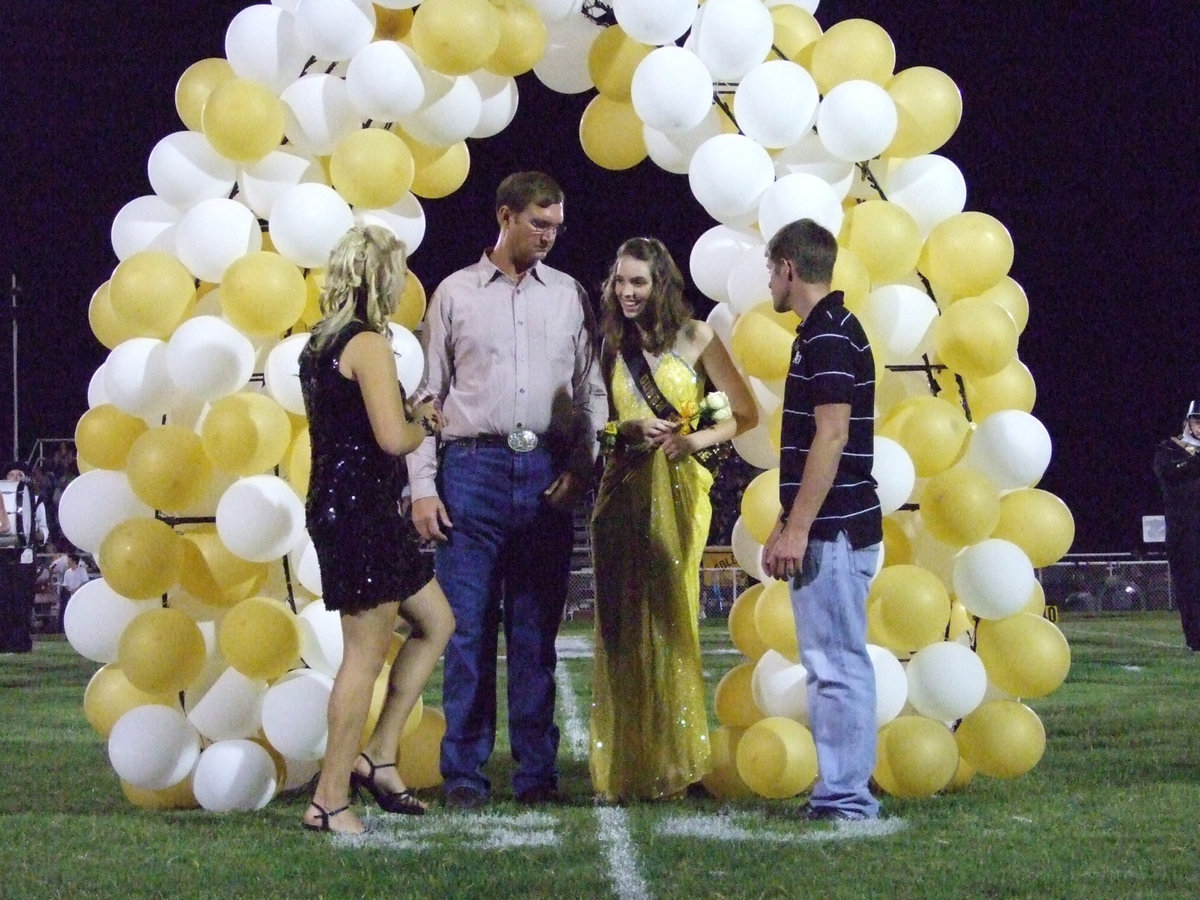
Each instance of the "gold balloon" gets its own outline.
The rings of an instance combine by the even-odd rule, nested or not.
[[[223,313],[236,328],[252,336],[280,335],[298,319],[306,304],[307,294],[305,279],[297,266],[277,253],[265,250],[242,255],[227,268],[219,289],[220,302]]]
[[[628,102],[631,97],[631,84],[634,72],[640,63],[654,48],[630,37],[618,24],[602,30],[592,43],[588,53],[588,69],[591,79],[600,93],[613,101]]]
[[[304,275],[305,293],[305,302],[298,321],[298,327],[291,328],[294,333],[310,330],[322,317],[320,306],[320,295],[324,280],[324,269],[311,269]]]
[[[779,325],[772,319],[749,310],[734,321],[730,342],[730,352],[739,369],[745,374],[767,381],[775,381],[786,377],[791,357],[791,349],[795,335]]]
[[[221,621],[219,631],[219,645],[222,654],[232,667],[248,677],[270,681],[280,677],[299,661],[300,637],[296,616],[282,601],[272,598],[257,596],[242,601],[232,608]]]
[[[202,114],[210,95],[217,86],[235,77],[232,67],[225,58],[205,58],[194,63],[185,70],[177,83],[175,91],[175,107],[181,121],[189,130],[196,132],[202,131]]]
[[[764,717],[754,701],[751,684],[754,667],[752,663],[741,663],[728,671],[719,681],[714,693],[714,709],[720,724],[729,727],[747,727]]]
[[[978,296],[982,299],[991,300],[1005,309],[1011,316],[1017,328],[1018,333],[1023,332],[1028,322],[1029,308],[1027,295],[1021,285],[1007,275],[990,288]]]
[[[903,526],[894,516],[886,516],[882,521],[883,531],[883,550],[884,566],[912,563],[913,559],[913,553],[912,542]]]
[[[1014,249],[1012,238],[1003,224],[993,217],[981,212],[969,211],[950,216],[935,226],[926,240],[917,267],[927,277],[949,291],[953,297],[973,297],[996,285],[1008,272],[1013,263]]]
[[[153,810],[172,810],[195,809],[200,806],[193,793],[193,779],[191,773],[175,785],[159,790],[141,788],[121,780],[120,785],[122,792],[132,805],[142,809]]]
[[[946,787],[955,775],[959,764],[959,751],[952,732],[940,722],[917,715],[905,715],[892,720],[880,728],[877,744],[877,761],[873,776],[881,788],[893,796],[911,798],[931,796]]]
[[[951,604],[950,621],[946,636],[947,641],[956,641],[961,635],[973,633],[974,625],[974,619],[958,599],[953,599]]]
[[[375,5],[374,9],[376,20],[375,40],[386,40],[401,41],[408,36],[411,29],[414,16],[414,10],[410,8],[402,9],[393,9]]]
[[[952,546],[961,547],[976,543],[990,536],[1000,520],[1000,491],[993,481],[984,474],[968,468],[953,467],[930,477],[921,490],[919,497],[921,520],[929,532],[937,539]]]
[[[169,512],[178,512],[200,501],[208,491],[212,478],[212,467],[205,453],[200,437],[191,429],[169,424],[152,427],[138,437],[129,448],[126,469],[131,488],[138,497],[152,508]]]
[[[1064,682],[1069,672],[1071,657],[1068,643],[1059,629],[1045,618],[1029,613],[1021,612],[1001,620],[981,620],[978,625],[976,651],[986,668],[989,680],[998,688],[1014,697],[1037,698],[1050,694]]]
[[[223,544],[212,525],[181,534],[181,556],[180,583],[183,589],[205,603],[219,607],[231,607],[259,591],[268,576],[268,564],[252,562],[237,556]]]
[[[957,86],[950,77],[936,68],[917,66],[899,72],[886,83],[886,90],[896,106],[898,118],[897,132],[888,148],[884,151],[883,156],[906,158],[931,153],[941,147],[956,131],[962,116],[962,97]]]
[[[183,691],[202,671],[206,656],[205,642],[199,627],[191,617],[177,609],[159,608],[140,613],[126,628],[119,643],[118,664],[131,684],[143,691],[154,694]]]
[[[451,76],[464,75],[484,66],[497,50],[501,36],[499,12],[489,0],[423,0],[416,10],[409,35],[412,45],[424,63],[434,70]]]
[[[471,160],[469,148],[464,140],[446,147],[431,147],[421,143],[407,135],[402,135],[412,154],[415,170],[410,190],[416,196],[428,199],[439,199],[455,192],[464,184],[469,174]]]
[[[248,79],[234,77],[224,80],[213,88],[202,110],[202,129],[211,146],[225,158],[241,163],[250,163],[261,159],[282,143],[285,129],[284,105],[274,92],[261,83]]]
[[[871,290],[871,280],[867,269],[860,257],[853,250],[839,245],[832,276],[831,289],[843,291],[845,306],[858,316]]]
[[[380,209],[392,206],[407,193],[413,182],[415,169],[413,155],[405,141],[397,135],[383,128],[364,128],[350,133],[339,141],[332,152],[329,165],[332,186],[351,205],[367,209]]]
[[[284,458],[283,468],[287,478],[299,496],[306,497],[311,473],[311,438],[309,429],[305,428],[294,436]]]
[[[939,396],[919,395],[900,402],[877,427],[876,434],[896,440],[908,453],[913,462],[917,477],[927,478],[950,467],[958,459],[970,426],[961,406]]]
[[[416,728],[410,733],[406,733],[399,743],[396,759],[398,773],[406,786],[412,789],[433,788],[443,782],[439,766],[441,744],[446,728],[445,717],[441,710],[433,707],[425,706]]]
[[[782,510],[779,499],[779,470],[776,468],[763,471],[750,482],[743,492],[740,507],[743,523],[751,537],[759,544],[764,544],[777,523]]]
[[[769,648],[758,634],[755,619],[757,601],[765,586],[761,583],[755,583],[739,594],[730,608],[727,621],[731,640],[735,648],[752,661],[757,661]]]
[[[753,306],[749,311],[767,318],[789,333],[794,335],[802,321],[791,308],[781,312],[775,310],[772,301],[766,300]]]
[[[885,645],[901,654],[915,651],[929,644],[943,639],[950,615],[950,599],[946,587],[938,577],[923,567],[902,564],[883,568],[872,581],[868,596],[868,606],[878,605],[879,619],[890,641]]]
[[[547,31],[546,26],[538,10],[524,0],[492,0],[499,13],[500,39],[496,50],[484,65],[487,70],[500,75],[514,77],[530,70],[544,55],[547,42]]]
[[[935,349],[941,361],[955,371],[966,377],[986,377],[997,373],[1015,358],[1019,335],[1013,319],[1005,309],[991,300],[980,298],[965,298],[952,303],[934,322],[931,329]]]
[[[979,378],[964,378],[965,395],[974,421],[982,421],[995,412],[1007,409],[1014,409],[1031,413],[1036,401],[1036,385],[1029,370],[1019,358],[1014,358],[1005,367],[995,374]]]
[[[805,790],[815,781],[817,774],[816,748],[811,732],[803,725],[795,720],[781,717],[770,717],[757,722],[746,728],[737,745],[736,757],[738,774],[754,793],[772,799],[790,798]]]
[[[711,770],[701,778],[701,783],[715,797],[722,800],[752,797],[753,792],[738,773],[736,763],[736,750],[744,729],[720,726],[710,731],[709,738]]]
[[[1040,581],[1035,580],[1033,590],[1030,599],[1025,607],[1020,611],[1040,617],[1044,614],[1046,607],[1046,602],[1045,593]]]
[[[858,79],[870,81],[884,87],[893,75],[896,59],[895,46],[886,31],[876,23],[863,19],[849,19],[834,23],[812,46],[811,72],[822,95],[827,94],[835,86],[845,81]]]
[[[855,205],[844,218],[839,243],[853,252],[863,264],[872,283],[879,284],[898,282],[908,275],[915,267],[921,251],[922,243],[920,229],[912,215],[896,204],[883,200],[867,200]]]
[[[77,453],[97,468],[116,470],[123,469],[131,446],[149,428],[145,421],[122,411],[112,404],[105,403],[93,407],[85,412],[76,425],[75,438]]]
[[[1025,488],[1006,493],[1000,504],[1000,520],[992,536],[1010,541],[1020,547],[1026,554],[1035,568],[1043,568],[1060,560],[1069,550],[1075,535],[1074,521],[1070,510],[1060,498],[1050,492],[1035,488]]]
[[[110,663],[103,666],[92,676],[85,690],[83,702],[84,715],[88,723],[100,737],[107,739],[114,724],[126,712],[138,706],[156,704],[178,708],[178,696],[171,693],[148,693],[134,686],[124,674],[116,663]]]
[[[799,651],[794,613],[792,607],[788,581],[774,581],[769,583],[758,597],[755,607],[754,619],[756,631],[767,647],[781,654],[794,663],[799,661]]]
[[[777,48],[788,60],[799,61],[802,51],[812,46],[822,35],[821,27],[811,13],[798,6],[787,4],[780,4],[769,9],[773,24],[773,48]],[[772,51],[767,58],[778,58]]]
[[[179,537],[165,522],[149,517],[134,517],[120,522],[111,529],[102,542],[98,555],[98,561],[101,573],[114,591],[130,599],[149,599],[163,595],[177,582],[181,566],[182,550]],[[130,680],[137,683],[127,669]]]
[[[964,760],[982,774],[993,777],[1017,777],[1029,771],[1040,761],[1045,749],[1045,729],[1034,711],[1020,702],[1007,700],[994,700],[983,704],[963,719],[954,735]]]
[[[121,319],[112,306],[110,292],[110,281],[106,281],[95,290],[89,303],[88,315],[89,325],[93,334],[102,345],[111,350],[126,340],[139,336],[138,330]]]
[[[411,331],[415,331],[423,320],[427,305],[426,291],[419,279],[413,271],[409,269],[403,292],[389,320],[396,323]]]
[[[598,94],[589,102],[581,118],[579,131],[582,148],[591,161],[602,168],[617,171],[631,168],[646,158],[647,154],[641,120],[630,102],[614,100],[602,94]]]
[[[196,284],[188,270],[174,257],[157,250],[144,250],[133,254],[118,264],[111,277],[108,294],[112,309],[122,328],[141,336],[167,339],[186,314],[196,295]]]
[[[215,465],[240,476],[260,474],[269,470],[280,462],[291,441],[291,424],[286,412],[274,399],[264,394],[243,392],[225,397],[213,403],[201,426],[201,438],[204,450]]]

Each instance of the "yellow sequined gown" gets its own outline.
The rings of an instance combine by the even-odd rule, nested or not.
[[[595,792],[612,800],[656,799],[679,792],[711,771],[703,676],[698,633],[699,569],[710,526],[712,473],[692,457],[672,463],[660,449],[648,454],[616,453],[608,457],[592,519],[593,552],[596,583],[596,618],[590,766]],[[683,358],[668,350],[654,370],[656,383],[674,406],[703,397],[704,384]],[[622,359],[616,358],[610,393],[621,421],[653,416]]]

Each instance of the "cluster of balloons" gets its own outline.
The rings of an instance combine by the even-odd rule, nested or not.
[[[733,544],[738,563],[762,583],[740,596],[729,622],[735,645],[750,658],[718,686],[715,793],[790,796],[810,783],[816,771],[786,590],[763,575],[758,555],[777,512],[780,401],[796,317],[771,311],[762,249],[781,224],[808,216],[836,233],[841,248],[834,280],[868,331],[879,365],[876,474],[886,514],[884,565],[870,597],[871,637],[879,682],[880,784],[897,795],[929,794],[971,774],[1016,775],[1037,763],[1045,736],[1023,699],[1045,695],[1063,681],[1070,656],[1058,630],[1043,618],[1033,568],[1055,561],[1070,545],[1074,523],[1062,502],[1035,487],[1049,461],[1050,438],[1032,414],[1034,383],[1015,353],[1028,313],[1024,292],[1008,275],[1014,247],[1003,225],[984,213],[966,212],[963,174],[936,151],[958,127],[962,98],[947,75],[926,66],[895,72],[895,47],[878,24],[855,18],[822,30],[810,0],[306,0],[249,5],[227,27],[224,57],[199,60],[180,76],[174,97],[182,128],[155,145],[146,164],[152,193],[130,200],[114,218],[110,238],[119,265],[91,299],[89,323],[110,354],[93,378],[76,435],[82,473],[61,498],[62,529],[74,544],[97,555],[102,577],[77,593],[67,611],[67,637],[79,653],[102,664],[85,693],[84,708],[131,800],[141,805],[255,809],[312,774],[324,751],[325,705],[341,652],[337,617],[322,607],[319,569],[302,521],[311,452],[296,372],[331,247],[356,222],[386,226],[416,254],[425,235],[422,202],[454,193],[470,172],[468,140],[498,134],[515,117],[521,73],[565,94],[596,90],[578,125],[584,153],[599,166],[618,171],[648,158],[667,173],[686,175],[690,193],[716,224],[695,243],[689,263],[693,281],[716,305],[709,319],[754,387],[762,424],[734,442],[740,456],[765,471],[746,492]],[[439,711],[417,710],[398,754],[406,781],[417,788],[438,783]],[[401,378],[411,394],[424,366],[414,330],[425,313],[424,287],[411,275],[392,325]]]

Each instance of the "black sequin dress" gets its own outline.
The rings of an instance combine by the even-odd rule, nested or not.
[[[339,358],[349,339],[369,328],[356,320],[337,333],[318,352],[310,341],[298,358],[303,397],[310,428],[312,462],[306,506],[307,528],[317,553],[326,608],[350,614],[411,596],[432,577],[432,556],[420,552],[419,539],[406,510],[403,515],[398,505],[408,477],[403,459],[384,452],[375,440],[358,383],[339,374]]]

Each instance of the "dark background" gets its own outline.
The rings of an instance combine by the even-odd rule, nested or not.
[[[1193,0],[1092,2],[823,0],[815,13],[823,27],[857,16],[879,23],[896,43],[897,70],[919,64],[940,68],[963,92],[963,124],[939,153],[957,163],[968,183],[967,209],[991,213],[1009,228],[1017,251],[1011,275],[1025,288],[1032,312],[1018,350],[1039,388],[1034,411],[1054,439],[1054,458],[1040,486],[1066,500],[1076,519],[1075,551],[1139,550],[1141,516],[1162,511],[1149,465],[1155,443],[1178,430],[1189,401],[1200,397],[1196,356],[1195,291],[1183,265],[1197,253],[1197,43],[1200,15]],[[0,29],[0,129],[4,208],[0,271],[6,293],[14,275],[19,285],[20,456],[28,454],[37,438],[70,437],[85,407],[88,381],[107,353],[87,327],[88,300],[117,263],[108,240],[113,217],[128,200],[150,192],[145,161],[158,139],[183,128],[174,111],[173,88],[187,65],[207,56],[223,56],[224,32],[243,0],[176,0],[141,3],[70,0],[7,0]],[[424,201],[428,233],[411,264],[426,288],[475,257],[495,237],[491,206],[495,183],[512,169],[542,168],[556,175],[566,188],[569,229],[549,260],[594,288],[621,239],[651,233],[666,241],[685,270],[692,243],[713,224],[688,191],[686,177],[665,173],[648,161],[626,172],[610,173],[589,163],[578,145],[578,119],[592,92],[568,97],[545,89],[531,74],[520,77],[521,105],[513,125],[494,138],[471,142],[472,172],[465,186],[445,201]],[[0,457],[12,453],[11,300],[5,299],[0,333]],[[696,297],[700,316],[709,305]]]

